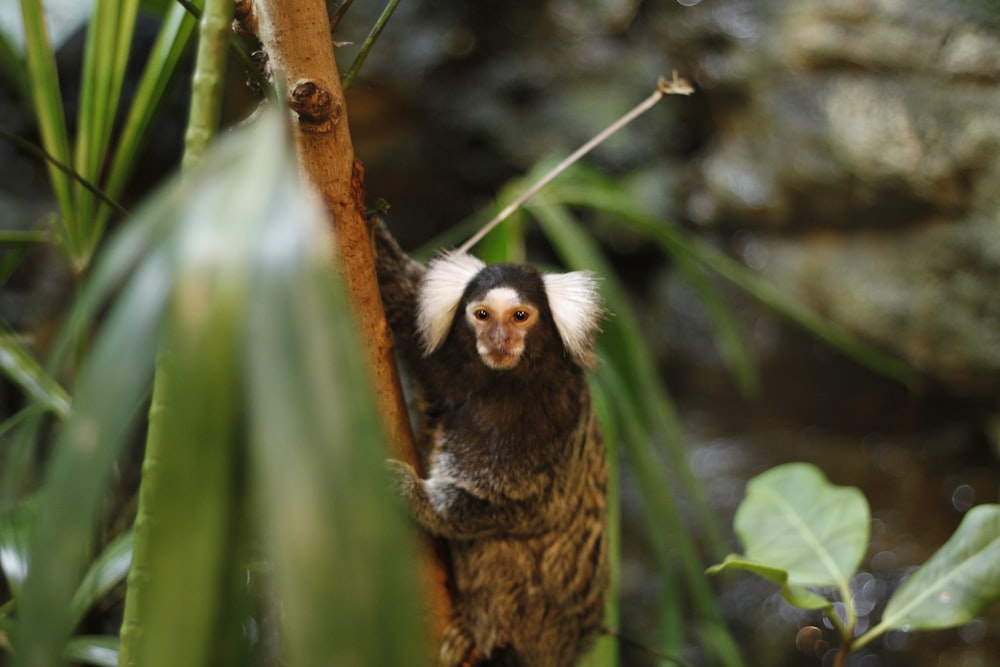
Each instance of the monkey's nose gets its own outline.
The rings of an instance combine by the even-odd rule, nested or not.
[[[506,345],[510,339],[510,335],[504,327],[497,327],[488,332],[488,340],[492,346],[498,347]]]

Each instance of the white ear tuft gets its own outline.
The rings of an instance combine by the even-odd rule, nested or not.
[[[444,342],[452,323],[459,303],[467,285],[486,266],[481,260],[469,254],[457,252],[449,252],[431,261],[421,283],[418,295],[417,312],[417,329],[420,336],[425,356],[431,354]]]
[[[597,332],[604,313],[602,306],[596,277],[590,271],[578,271],[562,274],[547,274],[543,276],[546,293],[554,322],[566,349],[578,364],[585,367],[592,367],[594,363],[593,349]]]

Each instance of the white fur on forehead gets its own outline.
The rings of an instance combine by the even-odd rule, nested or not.
[[[432,260],[426,271],[418,293],[417,326],[425,354],[431,354],[444,342],[455,316],[458,305],[468,284],[485,266],[481,260],[467,253],[451,252]]]
[[[576,271],[562,274],[547,274],[543,276],[546,294],[555,325],[566,349],[578,364],[587,367],[594,366],[593,348],[603,312],[597,278],[590,271]]]

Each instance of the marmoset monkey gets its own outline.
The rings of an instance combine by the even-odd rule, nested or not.
[[[603,312],[594,277],[588,273],[543,274],[531,267],[511,264],[486,265],[467,253],[449,253],[432,260],[426,269],[406,256],[381,224],[376,227],[377,262],[382,298],[397,345],[420,398],[429,441],[427,479],[421,479],[409,465],[392,461],[397,484],[417,522],[427,531],[446,540],[451,561],[454,616],[443,637],[440,655],[442,665],[515,665],[523,667],[566,667],[575,664],[602,628],[604,594],[609,579],[606,529],[607,462],[584,371],[594,363],[593,345]]]

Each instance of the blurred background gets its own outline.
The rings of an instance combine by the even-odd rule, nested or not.
[[[859,581],[873,619],[902,572],[924,560],[946,540],[970,505],[996,501],[1000,482],[997,401],[1000,391],[1000,7],[986,0],[892,2],[888,0],[612,0],[601,2],[553,0],[536,3],[402,2],[364,72],[349,92],[352,129],[371,195],[389,200],[391,228],[412,248],[488,204],[500,185],[548,155],[565,155],[645,96],[658,75],[677,70],[698,88],[691,98],[669,98],[587,158],[624,185],[645,208],[714,242],[803,304],[915,368],[921,379],[908,388],[866,370],[724,284],[760,368],[760,390],[752,397],[741,396],[716,353],[703,305],[668,260],[621,225],[606,221],[595,227],[624,280],[683,421],[692,462],[719,513],[728,518],[742,497],[745,479],[780,462],[799,460],[817,463],[835,483],[860,486],[873,512],[872,543]],[[722,606],[751,665],[817,665],[817,657],[795,651],[794,634],[809,616],[784,604],[771,585],[749,579],[724,583]],[[853,657],[854,665],[993,665],[1000,654],[1000,629],[994,616],[961,629],[923,635],[891,634],[881,646]],[[630,490],[626,476],[623,632],[643,639],[655,634],[658,591],[638,529],[629,531]],[[635,664],[652,664],[648,656],[634,655]],[[337,37],[353,39],[346,25]]]
[[[810,309],[917,370],[908,387],[857,364],[719,278],[718,282],[747,339],[760,375],[756,392],[741,391],[717,351],[705,306],[669,259],[634,232],[607,216],[593,216],[592,229],[622,279],[682,420],[690,461],[724,526],[728,526],[749,477],[785,461],[812,461],[836,484],[859,486],[869,499],[873,517],[870,549],[856,582],[863,623],[872,624],[900,579],[944,543],[971,505],[997,502],[1000,489],[1000,297],[1000,7],[992,0],[546,0],[531,3],[407,0],[396,11],[348,95],[348,113],[356,150],[365,165],[368,196],[389,202],[388,224],[406,248],[416,250],[490,205],[500,189],[543,159],[564,156],[653,91],[657,77],[675,70],[695,84],[694,96],[668,98],[586,159],[659,219],[708,240]],[[714,581],[723,614],[749,665],[784,667],[833,664],[821,645],[796,648],[796,631],[823,619],[785,604],[773,585],[748,577]],[[995,665],[1000,651],[1000,612],[958,629],[931,633],[892,633],[849,659],[855,667],[974,667]],[[661,598],[669,592],[653,564],[633,481],[626,466],[622,486],[621,634],[653,647],[661,643]],[[46,340],[72,296],[67,270],[52,247],[33,247],[0,294],[0,316],[16,329]],[[0,140],[0,228],[29,230],[55,209],[43,167],[34,156]],[[178,163],[186,115],[187,82],[179,76],[124,203],[139,199]],[[383,6],[356,1],[334,35],[342,68],[350,60]],[[0,91],[0,128],[31,139],[31,123],[9,79]],[[71,100],[82,40],[68,28],[60,52],[66,99]],[[253,106],[242,73],[234,65],[226,113],[233,123]],[[622,648],[623,665],[652,665],[657,659],[640,649]],[[553,255],[545,238],[528,228],[532,258]],[[9,414],[12,389],[0,388],[0,410]]]

